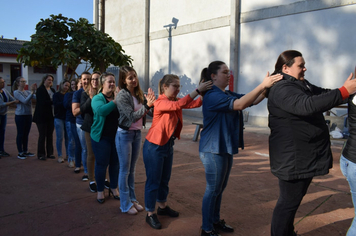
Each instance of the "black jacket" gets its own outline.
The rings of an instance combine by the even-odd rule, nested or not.
[[[41,124],[49,122],[54,122],[53,109],[52,105],[53,103],[44,85],[42,85],[37,89],[36,94],[36,104],[34,113],[33,117],[33,121],[34,123]],[[55,91],[53,88],[49,88],[52,90],[52,91],[54,95]]]
[[[356,163],[356,103],[356,95],[354,95],[349,99],[348,104],[348,116],[349,132],[349,136],[345,147],[343,150],[342,155],[347,159],[352,162]]]
[[[327,174],[332,166],[332,153],[330,147],[330,141],[328,128],[324,119],[323,112],[328,110],[337,105],[343,103],[342,96],[339,89],[330,90],[321,88],[311,84],[307,80],[302,81],[298,80],[291,76],[283,74],[283,79],[276,84],[270,89],[268,97],[269,125],[271,132],[269,139],[270,163],[272,173],[280,179],[285,180],[289,180],[309,178],[315,176]]]
[[[91,129],[91,125],[93,124],[93,115],[94,117],[93,111],[91,105],[91,100],[92,100],[89,96],[84,90],[81,95],[81,99],[80,106],[81,115],[84,116],[84,120],[82,125],[81,128],[83,131],[88,132],[90,133]]]

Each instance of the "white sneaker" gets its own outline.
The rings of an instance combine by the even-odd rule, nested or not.
[[[22,154],[19,153],[17,157],[22,160],[26,159],[28,157],[26,155]]]
[[[63,163],[64,161],[62,157],[58,157],[58,163]]]
[[[74,165],[74,161],[70,161],[68,167],[73,168],[74,168],[75,164]]]

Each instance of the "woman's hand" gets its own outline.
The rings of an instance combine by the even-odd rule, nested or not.
[[[280,81],[283,77],[283,75],[279,74],[274,75],[270,76],[269,77],[269,72],[267,72],[267,74],[262,83],[261,83],[264,88],[269,88],[273,86],[276,82]]]
[[[145,93],[145,97],[147,101],[147,106],[151,107],[153,106],[155,101],[156,101],[156,97],[155,97],[154,93],[149,93],[146,95]]]
[[[154,91],[150,88],[149,87],[147,94],[148,95],[149,95],[153,94],[154,96]]]
[[[37,88],[37,84],[35,83],[36,84],[32,84],[31,86],[31,90],[34,94]]]
[[[208,82],[203,82],[199,84],[198,88],[199,92],[204,92],[211,89],[213,84],[212,81],[206,81]]]
[[[356,79],[352,79],[353,75],[353,74],[352,72],[344,83],[343,85],[347,90],[349,94],[350,95],[356,93]]]

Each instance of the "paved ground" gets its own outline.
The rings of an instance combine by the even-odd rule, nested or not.
[[[14,115],[10,112],[7,126],[5,148],[12,156],[0,158],[0,235],[98,235],[143,236],[156,235],[161,236],[198,235],[201,224],[201,203],[205,187],[204,168],[198,156],[198,142],[192,142],[195,126],[191,124],[191,119],[186,117],[181,140],[176,141],[172,177],[170,183],[169,205],[181,213],[178,218],[158,217],[163,225],[163,230],[154,230],[145,223],[145,212],[132,216],[121,213],[119,207],[120,202],[110,197],[102,206],[96,202],[96,195],[89,191],[88,182],[81,182],[82,173],[76,174],[64,163],[60,164],[55,160],[39,161],[35,156],[24,160],[16,159],[17,152],[15,143],[16,129],[14,122]],[[278,196],[278,181],[270,172],[268,157],[268,129],[247,126],[245,130],[245,149],[234,157],[234,163],[228,186],[223,196],[221,216],[236,229],[235,233],[222,235],[252,236],[269,235],[271,215]],[[348,184],[342,175],[338,164],[342,143],[335,140],[332,147],[334,155],[334,167],[328,175],[314,179],[297,213],[296,220],[296,229],[302,236],[332,236],[345,235],[354,215]],[[137,165],[136,180],[136,192],[139,202],[144,203],[145,171],[141,155]],[[37,127],[33,124],[30,136],[30,152],[36,152]]]

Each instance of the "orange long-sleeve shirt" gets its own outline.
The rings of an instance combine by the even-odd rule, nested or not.
[[[158,98],[154,104],[154,113],[151,127],[148,132],[146,139],[150,142],[162,146],[168,142],[172,135],[173,135],[180,140],[180,133],[182,129],[183,125],[182,108],[187,109],[199,107],[203,104],[201,98],[194,100],[188,95],[182,98],[178,98],[177,102],[169,100],[167,96],[162,93]]]

